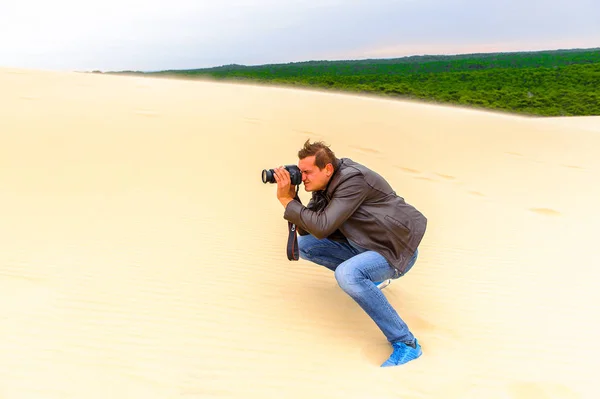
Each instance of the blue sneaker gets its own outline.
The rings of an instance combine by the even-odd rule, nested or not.
[[[420,345],[415,338],[414,344],[414,348],[411,346],[402,342],[392,344],[393,348],[393,352],[390,356],[388,360],[381,365],[381,367],[389,367],[404,364],[421,356],[422,354],[422,350]]]
[[[392,280],[391,279],[387,279],[379,282],[374,282],[377,288],[382,289],[386,287],[391,284]]]

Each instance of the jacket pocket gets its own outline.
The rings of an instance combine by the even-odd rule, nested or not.
[[[385,215],[385,219],[389,222],[405,231],[407,233],[411,232],[410,231],[408,227],[405,224],[398,220],[388,215]]]

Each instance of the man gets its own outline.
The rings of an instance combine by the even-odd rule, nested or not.
[[[298,164],[306,191],[312,192],[312,198],[306,207],[302,205],[291,182],[289,173],[284,167],[274,168],[274,174],[277,185],[277,197],[285,209],[284,218],[297,226],[299,252],[301,258],[326,267],[333,271],[339,285],[374,321],[392,345],[393,353],[381,367],[401,365],[419,357],[422,353],[420,344],[374,282],[397,279],[407,273],[413,266],[418,255],[418,247],[426,230],[427,220],[421,213],[397,195],[383,177],[366,167],[347,158],[338,159],[328,146],[321,142],[310,144],[308,139],[298,154]]]

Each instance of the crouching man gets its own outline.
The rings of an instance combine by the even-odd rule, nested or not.
[[[277,185],[277,198],[285,208],[284,218],[297,226],[299,254],[301,258],[326,267],[333,271],[339,285],[371,318],[381,330],[393,348],[391,356],[383,363],[382,367],[402,365],[421,356],[422,350],[418,341],[379,288],[381,284],[401,277],[413,267],[418,255],[418,247],[425,233],[427,222],[426,217],[397,194],[382,176],[362,165],[347,158],[338,159],[328,146],[321,142],[311,143],[307,141],[298,153],[298,165],[306,191],[312,192],[312,197],[307,206],[303,206],[296,194],[296,186],[292,185],[289,172],[284,167],[274,168],[274,175]]]

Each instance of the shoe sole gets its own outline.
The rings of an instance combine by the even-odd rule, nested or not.
[[[391,284],[391,279],[386,279],[388,280],[385,280],[378,285],[377,286],[380,290],[383,289]]]

